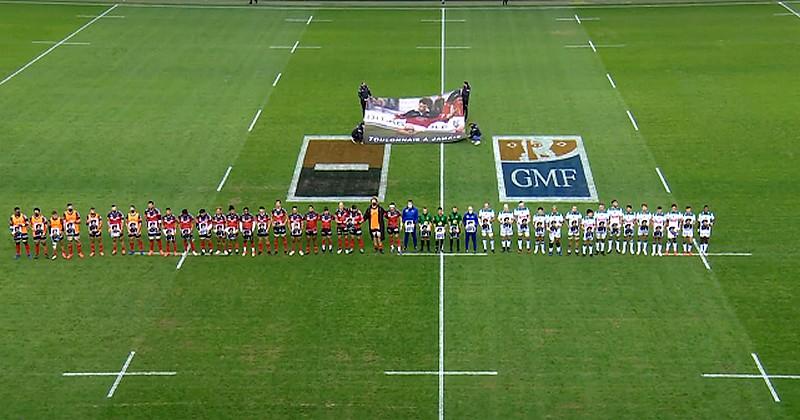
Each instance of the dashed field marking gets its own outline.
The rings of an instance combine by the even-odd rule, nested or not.
[[[121,19],[125,18],[125,16],[119,15],[107,15],[103,16],[93,15],[76,15],[77,18],[117,18]]]
[[[606,73],[607,78],[612,87],[612,88],[616,89],[617,88],[616,84],[613,79],[611,75],[608,73]]]
[[[576,14],[572,16],[574,17],[565,17],[557,18],[554,20],[561,21],[576,22],[581,25],[583,21],[595,21],[600,20],[599,18],[595,17],[581,17],[577,14]]]
[[[692,239],[692,243],[695,248],[697,251],[705,267],[708,271],[711,271],[711,267],[709,263],[705,253],[701,250],[697,242],[693,237]]]
[[[260,116],[262,112],[262,108],[259,108],[253,118],[249,126],[247,131],[250,132],[252,131]],[[277,78],[276,80],[275,84],[276,82],[277,84]],[[274,83],[273,86],[275,85]]]
[[[626,113],[629,119],[635,130],[635,131],[639,131],[639,128],[637,123],[633,115],[630,110],[626,110]]]
[[[87,46],[92,44],[88,42],[64,42],[60,44],[62,45],[71,46]],[[45,44],[50,45],[58,43],[57,41],[33,40],[35,41],[31,41],[31,43],[36,44]]]
[[[671,194],[671,191],[669,186],[662,172],[659,167],[656,167],[655,169],[661,181],[664,188],[667,193]]]
[[[276,76],[276,77],[272,85],[274,88],[277,85],[282,75],[283,74],[279,72]]]
[[[626,46],[626,44],[595,44],[590,40],[588,44],[568,44],[563,46],[566,48],[575,48],[573,49],[589,48],[596,52],[597,48],[622,48]]]
[[[296,41],[292,48],[291,47],[290,54],[293,54],[296,50],[299,45],[299,41],[300,40]]]
[[[268,48],[273,49],[285,49],[289,50],[293,54],[296,50],[301,49],[320,49],[323,47],[319,46],[307,46],[299,45],[299,41],[296,42],[296,43],[290,46],[271,46]]]
[[[182,267],[186,259],[189,254],[188,247],[182,254],[176,266],[176,270],[180,270]]]
[[[102,13],[71,33],[66,37],[49,48],[11,74],[2,80],[0,82],[0,86],[1,86],[44,57],[60,46],[67,42],[82,31],[118,7],[118,4],[114,4]]]
[[[799,18],[800,18],[800,13],[799,13],[795,10],[789,6],[787,5],[782,1],[781,1],[777,3],[789,11],[789,13]]]
[[[84,377],[107,376],[114,376],[115,379],[105,398],[112,398],[119,386],[122,380],[126,376],[173,376],[177,375],[177,372],[171,371],[154,371],[128,372],[128,369],[136,353],[135,351],[131,351],[129,354],[120,371],[116,372],[66,372],[62,373],[62,377]]]
[[[469,46],[448,46],[443,49],[458,50],[463,50],[470,49],[473,47]],[[438,50],[443,47],[435,46],[418,46],[415,48],[420,49],[434,49]]]
[[[226,171],[219,184],[216,190],[218,192],[220,192],[222,189],[232,169],[232,166],[229,166]]]
[[[444,371],[443,374],[447,376],[497,376],[499,372],[495,371]],[[440,375],[440,371],[385,371],[384,374],[390,376],[431,376]]]

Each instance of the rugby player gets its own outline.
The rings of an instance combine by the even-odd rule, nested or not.
[[[692,211],[691,206],[686,206],[685,211],[682,217],[682,227],[683,245],[684,255],[692,255],[692,246],[694,239],[694,229],[696,222],[696,217]]]
[[[347,224],[349,213],[343,202],[339,202],[335,215],[335,220],[337,227],[337,255],[347,251],[348,246],[348,237],[347,239],[348,229]]]
[[[15,244],[16,253],[14,258],[18,260],[21,256],[21,248],[23,244],[28,258],[31,259],[30,247],[28,240],[28,228],[29,222],[27,216],[21,212],[20,207],[15,207],[14,211],[9,220],[9,229]]]
[[[493,235],[493,225],[495,217],[495,213],[488,202],[485,202],[479,211],[478,214],[480,220],[483,252],[488,252],[487,247],[487,242],[489,242],[491,247],[491,252],[495,253],[495,245]]]
[[[652,222],[652,215],[649,211],[646,203],[641,204],[641,211],[637,214],[638,232],[638,241],[636,255],[642,254],[647,255],[647,249],[649,241],[649,232]]]
[[[621,248],[621,231],[623,211],[619,206],[619,201],[615,199],[611,201],[611,206],[608,210],[609,222],[609,239],[607,245],[607,247],[609,254],[612,250],[612,242],[613,244],[613,248],[618,254],[622,253]]]
[[[517,241],[518,245],[517,249],[518,253],[522,253],[523,249],[523,237],[525,241],[527,251],[530,255],[531,251],[530,229],[529,225],[531,217],[530,211],[525,205],[523,201],[519,201],[517,208],[514,211],[514,215],[517,225],[517,233],[518,237]]]
[[[586,215],[582,220],[583,242],[582,246],[583,256],[589,255],[591,258],[594,254],[594,245],[596,222],[593,210],[587,208]]]
[[[498,219],[500,226],[500,231],[502,252],[511,252],[513,231],[514,215],[510,210],[508,204],[503,204],[503,208],[498,215]]]
[[[102,218],[96,211],[94,207],[91,207],[86,219],[86,223],[90,241],[90,252],[89,256],[92,257],[95,255],[95,249],[97,248],[100,256],[104,256],[104,252],[102,236]]]
[[[153,200],[147,202],[147,206],[144,212],[146,226],[149,244],[149,250],[148,255],[152,256],[154,253],[154,245],[158,243],[158,250],[160,255],[164,255],[163,248],[163,243],[161,237],[161,213],[159,209],[155,207]]]
[[[710,211],[708,205],[704,205],[703,209],[697,218],[698,232],[700,240],[699,249],[702,254],[707,254],[708,250],[709,242],[713,226],[715,222],[715,217],[714,213]],[[38,254],[38,247],[37,252]]]
[[[243,238],[242,257],[247,256],[248,244],[249,243],[252,257],[256,257],[256,251],[254,239],[253,239],[255,223],[255,218],[250,212],[248,207],[244,207],[240,219],[240,229]]]
[[[370,205],[367,209],[364,216],[368,224],[370,233],[373,243],[374,252],[384,253],[384,247],[383,243],[385,211],[379,204],[377,197],[371,197]]]
[[[134,205],[131,205],[129,212],[126,217],[126,223],[129,242],[129,255],[135,255],[134,246],[134,241],[136,241],[138,245],[139,254],[144,254],[143,243],[141,237],[142,218],[136,209]]]
[[[387,235],[390,245],[390,252],[394,253],[396,249],[398,254],[402,254],[402,247],[399,232],[400,234],[400,221],[402,216],[401,212],[397,210],[394,202],[390,202],[388,211],[386,211],[385,216],[387,228]]]
[[[270,217],[265,208],[266,207],[260,206],[259,211],[255,216],[256,222],[256,233],[258,237],[258,255],[262,255],[266,246],[267,255],[271,253],[270,249],[271,245],[269,235],[270,221]]]
[[[320,231],[321,239],[321,249],[323,253],[327,252],[332,253],[333,251],[332,230],[332,226],[334,218],[327,206],[325,206],[322,213],[319,217],[321,227]]]
[[[116,255],[119,247],[123,255],[126,253],[126,248],[122,237],[123,233],[124,215],[120,212],[115,204],[111,206],[111,209],[107,215],[108,231],[113,244],[112,251],[112,255]]]
[[[636,214],[632,211],[632,207],[629,203],[626,207],[622,218],[623,228],[622,228],[624,240],[622,249],[622,253],[625,254],[627,248],[629,247],[630,254],[634,255],[634,240],[636,220]]]
[[[212,217],[213,226],[216,238],[216,249],[214,253],[216,255],[220,255],[225,253],[227,247],[226,240],[226,234],[225,230],[226,222],[226,218],[221,207],[216,207],[215,213]]]
[[[240,219],[238,214],[236,212],[234,205],[229,205],[228,213],[225,216],[225,228],[227,247],[224,255],[230,255],[235,248],[235,253],[238,254],[239,250],[238,236],[239,232],[239,223]]]
[[[606,255],[605,246],[608,233],[609,215],[604,203],[599,203],[597,212],[594,214],[596,225],[596,241],[595,243],[599,255]]]
[[[432,222],[434,230],[435,248],[435,253],[440,253],[444,252],[444,242],[447,230],[448,218],[444,215],[442,207],[437,207],[437,214],[433,216]]]
[[[53,252],[51,259],[55,260],[58,255],[58,246],[61,242],[63,238],[63,221],[56,210],[53,210],[49,221],[50,233],[50,237],[52,242]],[[66,257],[62,243],[61,249],[61,253],[62,257]]]
[[[653,235],[653,239],[651,252],[651,256],[663,256],[662,252],[664,232],[665,231],[666,217],[661,206],[658,206],[655,213],[652,218]]]
[[[64,229],[66,234],[66,238],[68,243],[68,247],[66,259],[71,259],[73,255],[73,242],[77,249],[78,255],[80,258],[84,258],[84,253],[83,255],[80,239],[80,234],[81,218],[78,212],[73,207],[71,203],[68,203],[66,210],[63,215],[62,218],[64,222]]]
[[[365,220],[362,212],[354,203],[348,213],[348,229],[350,240],[350,252],[354,252],[356,237],[358,240],[359,252],[363,254],[364,252],[364,243],[362,235],[362,225]]]
[[[176,242],[177,228],[177,219],[170,208],[166,207],[164,216],[162,218],[162,226],[166,243],[166,250],[163,256],[175,255],[179,255]]]
[[[33,232],[33,238],[35,246],[35,253],[34,258],[38,259],[40,252],[40,248],[44,248],[44,258],[48,258],[47,233],[47,228],[48,226],[47,219],[41,212],[40,208],[34,208],[33,215],[30,220],[31,228]]]
[[[427,251],[430,252],[430,241],[432,230],[432,218],[428,211],[427,207],[423,207],[422,212],[419,216],[418,222],[420,227],[420,244],[419,251],[423,251],[427,246]]]
[[[454,205],[452,208],[452,213],[448,216],[449,228],[449,250],[452,254],[453,250],[455,242],[455,252],[460,252],[460,237],[462,217],[458,212],[458,208]]]
[[[308,211],[305,215],[306,247],[306,253],[310,254],[313,248],[314,254],[318,254],[319,251],[317,242],[318,230],[318,225],[320,216],[314,209],[313,205],[309,205]]]
[[[679,231],[682,220],[682,216],[678,210],[677,204],[672,203],[670,211],[666,216],[667,222],[667,243],[666,250],[669,255],[670,244],[673,250],[673,255],[678,255],[677,247]]]
[[[276,200],[275,205],[271,212],[271,218],[274,240],[273,254],[278,254],[279,250],[279,239],[282,241],[284,253],[288,253],[286,234],[287,228],[288,215],[285,209],[283,209],[281,200]]]
[[[545,245],[545,235],[547,231],[547,216],[545,215],[543,207],[538,207],[536,213],[533,217],[534,235],[535,241],[533,254],[537,254],[540,250],[543,256],[546,248]]]
[[[191,251],[192,255],[197,256],[194,240],[194,219],[192,215],[190,215],[187,209],[182,209],[178,219],[179,227],[183,243],[183,251],[186,255]]]
[[[581,229],[583,216],[578,210],[577,206],[572,206],[571,210],[564,216],[568,226],[568,256],[574,251],[576,255],[580,255],[580,247]]]
[[[297,206],[292,206],[291,211],[288,217],[289,230],[292,240],[292,244],[291,249],[287,255],[292,256],[297,252],[299,246],[299,255],[303,257],[304,253],[302,247],[302,233],[304,217],[303,214],[299,213]]]
[[[412,200],[408,200],[406,208],[403,209],[402,214],[402,220],[404,232],[403,251],[407,251],[408,247],[409,237],[413,237],[413,248],[417,250],[417,225],[419,218],[419,214],[418,210],[414,205]]]
[[[564,222],[564,216],[558,211],[557,206],[553,205],[550,214],[547,215],[548,234],[549,244],[548,255],[552,256],[555,248],[557,255],[561,256],[562,254],[561,242],[562,232],[562,226]]]
[[[479,224],[479,219],[472,206],[468,206],[467,210],[464,215],[462,222],[464,226],[465,236],[465,252],[470,253],[469,245],[472,241],[472,252],[477,254],[477,232]]]
[[[213,255],[213,245],[211,240],[213,225],[213,221],[211,216],[204,208],[200,208],[196,220],[201,255]]]

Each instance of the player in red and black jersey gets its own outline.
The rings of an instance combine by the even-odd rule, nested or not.
[[[288,217],[289,231],[292,238],[292,246],[289,252],[290,256],[294,255],[297,250],[300,256],[304,255],[302,244],[302,233],[304,221],[305,219],[303,214],[299,212],[297,206],[293,206]]]
[[[149,250],[148,255],[154,255],[154,247],[155,243],[158,243],[158,250],[161,255],[163,255],[163,245],[161,237],[161,221],[162,217],[158,208],[156,208],[153,201],[148,201],[147,206],[144,212],[146,226],[149,242]]]
[[[389,207],[384,216],[386,220],[387,234],[391,248],[390,247],[390,252],[394,253],[396,249],[399,255],[402,251],[400,236],[400,223],[402,215],[400,211],[397,210],[394,201],[389,206]]]
[[[347,222],[349,215],[349,211],[345,207],[344,202],[339,202],[338,207],[334,215],[337,228],[337,243],[338,245],[337,254],[340,254],[344,251],[346,251],[347,245]]]
[[[251,252],[251,256],[255,258],[256,254],[255,245],[253,237],[255,224],[255,219],[249,211],[249,207],[244,207],[243,212],[240,218],[240,228],[243,238],[243,247],[242,256],[247,256],[247,251],[248,243],[250,244]]]
[[[238,239],[240,216],[236,213],[234,205],[229,205],[229,210],[225,217],[226,217],[225,228],[227,244],[225,255],[230,255],[234,247],[237,255],[239,252],[239,244],[237,240]]]
[[[178,218],[179,227],[183,243],[184,253],[188,253],[190,249],[193,255],[198,255],[195,248],[193,231],[194,225],[194,218],[189,213],[187,209],[182,209],[180,216]]]
[[[275,205],[271,213],[271,217],[274,239],[274,246],[273,253],[277,255],[278,251],[279,238],[282,240],[284,252],[288,253],[286,234],[286,227],[288,220],[288,214],[282,207],[281,200],[276,200]]]
[[[310,254],[313,246],[313,251],[316,255],[318,252],[317,240],[318,230],[318,224],[320,216],[314,209],[313,205],[309,205],[308,210],[305,216],[306,232],[306,253]]]
[[[266,253],[270,254],[270,246],[271,246],[269,237],[270,217],[266,211],[265,207],[261,206],[258,213],[255,216],[255,226],[256,234],[258,237],[258,253],[260,256],[263,252],[266,244]]]
[[[162,226],[166,242],[166,250],[164,254],[165,256],[174,255],[178,255],[179,253],[177,249],[176,239],[177,225],[177,219],[169,207],[165,209],[165,213],[162,219]]]
[[[226,218],[221,207],[216,207],[215,213],[212,217],[213,228],[216,238],[216,250],[214,253],[215,255],[219,255],[225,252],[226,246],[225,240],[226,236],[225,230]]]
[[[324,207],[323,211],[319,218],[321,225],[321,248],[323,253],[327,251],[332,253],[333,249],[331,235],[332,237],[332,228],[333,216],[329,211],[328,207]]]
[[[347,253],[354,253],[356,240],[358,238],[359,252],[363,254],[364,252],[364,241],[362,235],[362,225],[364,222],[364,216],[360,209],[354,204],[353,204],[348,214],[347,225],[348,231],[349,247],[346,242]]]
[[[123,255],[126,253],[124,241],[122,237],[123,233],[124,215],[119,211],[116,205],[112,205],[111,210],[107,215],[107,219],[109,235],[111,237],[113,245],[112,251],[112,255],[116,255],[119,246]]]
[[[201,255],[211,255],[213,251],[213,246],[211,240],[213,225],[213,221],[211,215],[206,212],[206,210],[201,208],[196,219],[196,224],[201,252]]]

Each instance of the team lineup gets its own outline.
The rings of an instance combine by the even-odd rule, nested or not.
[[[374,252],[383,253],[386,245],[391,253],[418,252],[460,252],[463,232],[465,253],[477,253],[480,234],[483,253],[495,252],[495,224],[499,227],[501,252],[512,252],[514,237],[517,253],[563,255],[562,242],[563,230],[567,231],[566,253],[585,256],[604,255],[612,253],[660,256],[670,252],[677,256],[680,241],[683,254],[691,255],[696,230],[699,237],[698,247],[701,253],[707,253],[715,217],[706,204],[698,215],[687,205],[682,213],[674,203],[666,213],[660,205],[652,213],[645,203],[635,212],[630,204],[623,209],[615,199],[607,209],[603,203],[582,213],[574,206],[563,215],[554,204],[548,213],[540,206],[533,213],[521,200],[513,210],[506,204],[496,213],[487,201],[477,212],[470,205],[462,215],[455,206],[446,214],[441,206],[431,213],[426,206],[419,210],[410,199],[401,211],[393,202],[385,210],[375,197],[363,211],[355,205],[347,207],[341,201],[333,212],[326,206],[319,212],[310,204],[304,214],[294,205],[287,212],[279,199],[269,212],[262,206],[255,212],[244,206],[239,214],[232,204],[225,213],[219,206],[212,214],[201,208],[194,216],[186,208],[177,213],[168,208],[162,213],[151,200],[141,215],[133,204],[124,214],[114,204],[105,218],[106,228],[112,243],[111,255],[179,255],[186,252],[195,255],[246,255],[278,254],[281,249],[289,256],[325,253],[364,253],[363,229],[369,230]],[[48,218],[36,207],[29,219],[18,206],[10,218],[9,227],[16,246],[15,258],[20,259],[23,248],[28,258],[58,258],[84,257],[80,235],[81,227],[85,225],[89,238],[89,256],[104,255],[104,219],[95,209],[91,207],[84,221],[71,203],[62,214],[54,209]],[[29,228],[32,232],[34,246],[33,255],[29,242]],[[143,236],[147,236],[149,249],[145,251]],[[334,246],[334,224],[337,242]],[[177,241],[183,242],[179,251]]]

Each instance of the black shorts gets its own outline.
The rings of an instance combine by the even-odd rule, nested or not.
[[[391,235],[395,235],[399,234],[400,230],[399,226],[397,227],[387,227],[387,233]]]
[[[381,230],[379,229],[370,229],[370,236],[372,237],[376,237],[381,238],[382,236]]]
[[[318,235],[318,231],[316,230],[306,230],[306,236],[309,236],[314,237]]]
[[[198,234],[198,238],[201,239],[205,240],[206,239],[210,239],[211,237],[211,233],[209,232],[205,232],[207,233]]]
[[[284,225],[277,225],[273,226],[273,234],[276,236],[285,236],[286,234],[286,226]]]
[[[323,228],[321,231],[321,236],[324,237],[331,237],[332,235],[332,230],[329,228]]]
[[[139,232],[128,232],[128,237],[131,238],[141,238],[141,233]]]
[[[159,231],[148,231],[148,237],[150,240],[159,239],[161,238],[161,232]]]
[[[92,238],[100,238],[101,236],[101,231],[90,231],[89,233],[89,237]]]
[[[16,243],[27,242],[28,240],[28,234],[26,233],[18,233],[14,234],[14,240]]]
[[[344,226],[337,226],[337,235],[341,236],[346,234],[348,233],[348,229]]]
[[[242,236],[244,240],[252,240],[253,236],[253,232],[252,230],[244,231],[243,229],[242,234]]]
[[[257,232],[257,236],[261,238],[266,237],[268,237],[268,230],[264,229],[259,229]]]
[[[362,234],[362,229],[359,227],[354,227],[349,230],[349,234],[353,236],[361,236]]]
[[[298,238],[302,237],[302,230],[294,230],[290,232],[290,235],[294,238]]]
[[[166,241],[171,242],[175,242],[176,237],[175,236],[174,234],[167,234],[165,235]]]
[[[39,241],[46,241],[47,237],[44,235],[34,235],[33,240],[38,242]]]
[[[238,231],[230,231],[232,232],[227,232],[227,239],[230,240],[236,240],[238,237]]]
[[[215,231],[216,237],[219,239],[223,239],[226,237],[224,229],[218,229],[216,230]]]

